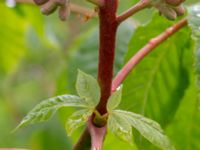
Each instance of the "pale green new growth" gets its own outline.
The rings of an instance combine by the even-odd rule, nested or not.
[[[131,125],[126,118],[125,119],[122,115],[118,114],[112,113],[109,115],[108,122],[108,127],[112,133],[116,135],[116,136],[129,143],[132,144],[132,129]]]
[[[96,107],[97,103],[98,104],[100,97],[100,90],[97,80],[90,75],[87,74],[79,70],[78,69],[78,74],[76,84],[76,88],[77,92],[81,98],[84,98],[88,103],[91,107]]]
[[[87,121],[89,117],[92,114],[93,110],[87,109],[82,109],[78,111],[73,114],[72,115],[72,116],[68,118],[65,126],[67,133],[70,135],[78,128],[81,126],[83,126]]]
[[[122,92],[122,88],[119,89],[119,90],[112,94],[112,95],[109,99],[107,106],[108,111],[109,115],[108,120],[108,127],[110,131],[120,138],[130,143],[132,143],[132,127],[133,127],[139,131],[142,136],[143,136],[152,143],[160,148],[164,150],[174,150],[174,148],[165,134],[158,123],[141,115],[126,111],[120,110],[114,110],[119,104],[121,100]]]
[[[84,100],[77,96],[71,95],[62,95],[60,96],[59,96],[45,100],[40,103],[37,105],[28,113],[17,127],[15,130],[20,129],[18,128],[24,127],[28,125],[44,121],[48,120],[59,108],[64,107],[70,106],[73,107],[79,107],[86,108],[88,107],[86,102]]]
[[[120,104],[122,95],[122,87],[120,87],[120,89],[114,92],[110,97],[107,104],[107,108],[108,112],[113,110],[114,109]]]
[[[74,113],[69,119],[66,124],[66,129],[69,134],[70,134],[76,129],[85,123],[91,115],[99,101],[100,95],[100,89],[96,80],[92,76],[88,75],[83,72],[79,70],[76,85],[77,91],[80,96],[70,95],[63,95],[48,99],[43,101],[37,105],[28,113],[17,127],[15,130],[29,125],[32,124],[48,120],[59,108],[64,107],[78,107],[82,108],[81,110]]]
[[[126,111],[120,110],[114,110],[113,113],[123,118],[129,122],[129,124],[139,131],[142,136],[143,136],[152,143],[160,148],[164,150],[174,150],[174,148],[172,144],[170,142],[168,138],[164,133],[164,131],[163,131],[158,123],[141,115]]]

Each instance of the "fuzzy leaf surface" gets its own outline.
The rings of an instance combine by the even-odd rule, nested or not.
[[[123,120],[127,120],[127,122],[137,130],[139,131],[142,136],[143,136],[152,143],[158,147],[164,150],[174,150],[174,148],[172,144],[170,142],[168,138],[164,133],[164,131],[163,131],[158,123],[150,119],[144,117],[144,116],[131,112],[120,110],[114,110],[114,114],[117,114],[117,116],[122,116],[120,117],[125,119]]]
[[[91,107],[95,107],[98,103],[100,98],[100,90],[97,80],[93,77],[92,76],[85,73],[79,70],[78,73],[76,84],[76,88],[77,92],[81,98],[84,98]]]
[[[65,126],[67,133],[70,135],[78,128],[84,125],[88,120],[89,116],[91,116],[91,115],[93,111],[90,109],[82,109],[72,114],[72,116],[68,118]]]
[[[107,110],[110,111],[112,111],[114,109],[120,104],[122,95],[122,87],[119,88],[121,89],[119,89],[112,94],[108,100],[107,106]]]
[[[127,119],[125,118],[124,117],[124,116],[119,113],[115,113],[113,110],[109,115],[108,122],[108,127],[110,131],[118,137],[127,142],[131,144],[132,144],[132,129],[131,125]]]
[[[25,116],[21,122],[17,127],[16,129],[18,129],[29,125],[32,124],[48,120],[59,108],[64,107],[78,107],[87,108],[88,106],[88,105],[84,100],[77,96],[71,95],[60,95],[62,96],[57,96],[43,101],[37,105]]]

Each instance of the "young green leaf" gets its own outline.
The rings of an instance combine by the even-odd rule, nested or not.
[[[90,75],[87,74],[79,70],[78,69],[78,74],[76,84],[76,88],[77,92],[81,98],[84,98],[88,103],[91,107],[95,107],[98,103],[100,98],[100,90],[97,80]]]
[[[164,133],[164,131],[163,131],[158,123],[141,115],[126,111],[120,110],[114,110],[113,112],[118,116],[120,116],[129,122],[129,124],[130,124],[139,131],[142,136],[143,136],[152,143],[160,148],[164,150],[174,150],[174,148],[172,144],[170,142],[168,138]]]
[[[127,142],[131,144],[132,144],[132,129],[131,125],[125,117],[124,119],[124,116],[118,113],[117,114],[113,112],[109,114],[108,123],[108,129],[114,134],[118,137]]]
[[[82,109],[72,114],[72,116],[68,118],[68,119],[65,126],[67,133],[70,135],[78,128],[83,125],[88,121],[89,116],[91,116],[92,112],[92,110],[90,109]]]
[[[119,89],[112,94],[108,100],[107,107],[108,112],[112,111],[114,109],[120,104],[122,95],[122,87],[119,88],[121,89]]]
[[[59,108],[64,107],[70,106],[75,107],[79,107],[86,108],[88,107],[86,102],[84,100],[77,96],[71,95],[60,95],[62,96],[57,96],[43,101],[37,105],[25,116],[21,122],[17,127],[15,130],[29,125],[32,124],[48,120]]]

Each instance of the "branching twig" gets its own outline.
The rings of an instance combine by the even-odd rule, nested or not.
[[[76,4],[70,3],[70,10],[75,13],[90,17],[97,17],[97,13],[93,10],[80,6]],[[33,0],[16,0],[17,3],[32,4],[34,4]]]
[[[128,18],[133,15],[137,12],[141,10],[150,6],[150,1],[148,0],[140,0],[139,2],[130,8],[126,11],[122,13],[122,14],[117,17],[117,21],[118,23],[119,24]]]
[[[117,87],[121,84],[132,70],[142,59],[154,49],[171,36],[176,33],[180,29],[186,25],[187,25],[187,19],[184,19],[167,29],[162,33],[156,37],[151,39],[148,43],[133,56],[128,62],[119,72],[115,78],[112,83],[112,91],[115,91]]]

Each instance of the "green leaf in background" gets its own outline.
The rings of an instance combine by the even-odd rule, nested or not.
[[[108,129],[114,134],[118,137],[127,142],[131,144],[133,143],[132,136],[132,129],[131,125],[125,117],[120,114],[118,112],[118,114],[113,111],[109,113],[108,122]]]
[[[72,114],[72,116],[68,118],[65,126],[67,133],[70,135],[78,128],[81,126],[82,126],[88,121],[89,115],[90,117],[93,111],[92,109],[82,109],[78,111],[76,111],[76,112]]]
[[[114,109],[120,104],[122,95],[122,87],[121,87],[115,91],[109,98],[108,100],[107,107],[108,112],[112,111]]]
[[[48,120],[59,108],[64,107],[70,107],[68,106],[76,107],[80,107],[87,108],[88,106],[86,102],[84,100],[77,96],[71,95],[62,95],[60,96],[59,96],[45,100],[40,103],[33,108],[33,110],[32,110],[28,113],[17,127],[16,130],[23,127],[28,126],[28,125],[40,122]]]
[[[189,85],[189,70],[192,68],[187,66],[188,59],[192,59],[190,55],[189,56],[185,55],[188,51],[192,51],[193,46],[190,37],[190,29],[186,27],[182,29],[158,47],[141,62],[129,75],[123,85],[123,93],[122,98],[123,100],[120,105],[122,109],[130,110],[143,115],[156,121],[164,128],[171,123],[176,112],[181,102],[186,90]],[[156,15],[153,19],[151,23],[146,26],[138,28],[131,40],[129,46],[129,50],[127,54],[126,61],[127,61],[141,48],[152,38],[157,36],[167,28],[171,26],[173,23],[168,21],[164,18]],[[145,138],[135,138],[138,146],[140,150],[153,149],[157,149],[144,139]],[[139,134],[134,134],[134,136],[138,137]]]
[[[191,78],[190,82],[191,84],[189,88],[188,88],[182,101],[180,104],[179,108],[172,123],[167,127],[166,131],[174,144],[177,150],[199,150],[200,148],[200,141],[199,143],[200,135],[200,115],[198,91],[196,85],[194,84],[195,82],[195,76],[193,71],[191,69]]]
[[[141,115],[126,111],[120,110],[114,110],[113,113],[117,115],[115,116],[120,116],[126,120],[128,120],[125,122],[127,122],[132,126],[138,130],[142,136],[143,136],[150,141],[150,142],[164,150],[174,150],[174,148],[172,144],[170,142],[168,138],[164,133],[164,131],[163,131],[158,123]]]
[[[121,106],[122,108],[132,110],[137,113],[142,114],[157,121],[164,126],[168,124],[172,119],[175,112],[184,94],[185,90],[188,86],[188,74],[187,70],[185,66],[185,58],[183,58],[185,51],[191,48],[191,41],[189,36],[190,32],[187,27],[180,31],[157,48],[140,63],[130,74],[126,80],[123,85],[123,101]],[[146,26],[138,28],[131,41],[130,40],[129,52],[128,50],[126,61],[127,61],[141,48],[152,38],[158,35],[162,32],[168,27],[172,26],[172,23],[161,17],[156,15],[150,24]],[[180,42],[180,37],[184,37],[185,37]]]
[[[173,121],[167,128],[167,132],[170,137],[172,140],[177,150],[198,150],[200,149],[200,145],[199,141],[200,137],[200,111],[199,107],[200,103],[199,98],[199,82],[200,76],[199,65],[200,63],[199,58],[200,28],[199,30],[200,24],[200,16],[197,15],[200,14],[200,3],[189,8],[189,17],[188,15],[189,24],[193,32],[193,37],[196,42],[196,48],[194,52],[192,50],[191,52],[186,54],[188,58],[192,58],[194,54],[195,62],[194,69],[191,69],[191,65],[192,67],[194,63],[193,61],[187,64],[190,69],[190,83],[191,83],[189,87],[185,93],[184,97],[176,113],[175,117]]]
[[[26,24],[27,22],[20,16],[16,14],[15,14],[14,10],[11,9],[6,7],[3,3],[0,2],[1,18],[6,18],[6,20],[4,19],[0,19],[0,46],[1,44],[0,51],[0,73],[6,73],[13,72],[17,67],[19,63],[24,56],[26,52],[26,46],[24,42],[26,40],[22,37],[24,37],[24,32],[26,29]],[[16,28],[16,24],[17,22],[17,26]]]
[[[100,88],[96,79],[90,75],[87,74],[79,70],[78,71],[77,81],[76,84],[76,88],[78,95],[82,98],[84,98],[91,107],[95,107],[98,103],[100,98]]]

